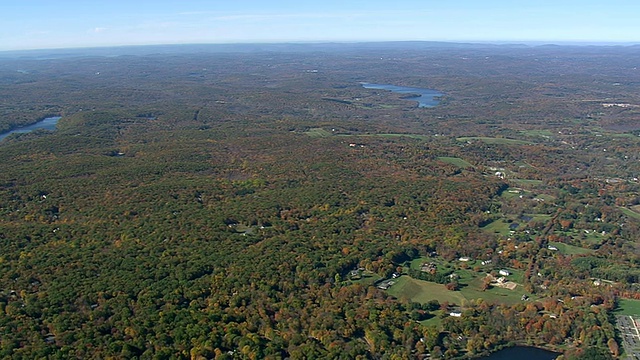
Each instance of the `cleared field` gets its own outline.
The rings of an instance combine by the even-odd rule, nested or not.
[[[634,211],[630,209],[623,207],[619,207],[620,210],[626,215],[637,220],[640,220],[640,213]]]
[[[509,179],[509,181],[517,184],[526,185],[541,185],[543,182],[541,180],[529,179],[518,179],[512,178],[514,179]]]
[[[519,132],[524,135],[531,136],[536,136],[546,138],[551,138],[555,135],[549,130],[523,130]]]
[[[640,316],[640,300],[624,299],[618,299],[618,306],[616,310],[615,309],[616,314],[623,315],[631,315]]]
[[[484,274],[480,276],[466,281],[461,281],[462,287],[460,291],[452,291],[448,290],[442,285],[425,281],[414,279],[406,275],[399,278],[395,284],[387,290],[388,294],[400,299],[405,299],[413,302],[426,303],[435,299],[442,303],[446,301],[452,304],[460,305],[469,300],[481,298],[489,302],[495,302],[509,304],[514,304],[522,301],[521,297],[524,293],[522,287],[518,286],[515,290],[510,290],[503,288],[495,287],[485,291],[480,288]]]
[[[577,255],[593,253],[595,251],[591,249],[587,249],[580,247],[571,245],[557,242],[549,242],[549,245],[554,246],[558,249],[559,252],[566,255]]]
[[[512,305],[522,301],[520,297],[524,294],[523,289],[520,285],[514,290],[507,289],[498,287],[494,287],[485,291],[481,291],[481,287],[483,277],[479,277],[471,281],[459,291],[467,299],[475,299],[482,298],[489,302],[506,303],[504,304]]]
[[[414,302],[425,303],[431,300],[435,299],[441,302],[447,301],[450,303],[461,304],[466,298],[458,291],[451,291],[446,289],[444,285],[414,279],[406,275],[397,279],[397,282],[390,288],[387,293],[397,298],[407,299]]]
[[[347,137],[380,137],[395,138],[395,137],[402,138],[400,137],[422,140],[426,140],[432,137],[428,135],[418,134],[392,133],[382,133],[380,134],[336,134],[336,136]],[[332,134],[326,132],[330,135]],[[311,129],[311,131],[315,129]],[[307,134],[310,132],[306,132]]]
[[[441,317],[436,315],[428,319],[421,321],[420,322],[421,325],[426,326],[433,326],[438,327],[442,321],[442,319]]]
[[[403,137],[415,139],[425,140],[430,138],[432,137],[428,135],[416,134],[412,134],[392,133],[387,133],[385,134],[376,134],[364,135],[366,136],[370,136],[391,137]]]
[[[455,157],[438,157],[438,161],[439,160],[443,162],[451,164],[460,168],[468,168],[473,167],[473,165],[463,159]]]
[[[377,281],[381,279],[381,277],[375,273],[371,273],[367,272],[363,274],[361,278],[356,280],[350,280],[351,283],[365,285],[365,286],[374,284]]]
[[[460,137],[455,140],[462,142],[473,141],[482,141],[488,144],[496,144],[517,145],[528,145],[533,143],[528,141],[513,139],[503,138],[481,137]]]
[[[511,230],[509,229],[510,224],[503,219],[499,219],[494,221],[483,227],[481,228],[485,231],[490,232],[488,233],[498,234],[503,236],[507,236],[509,235]]]
[[[317,138],[328,137],[332,135],[330,132],[324,129],[320,128],[312,128],[305,132],[305,134],[313,138]]]

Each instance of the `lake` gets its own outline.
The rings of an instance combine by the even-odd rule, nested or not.
[[[0,134],[0,141],[12,134],[17,133],[27,133],[38,129],[51,130],[55,130],[57,123],[61,117],[59,115],[54,117],[49,117],[42,120],[34,124],[22,127]]]
[[[407,87],[384,84],[361,83],[362,86],[367,89],[375,89],[391,91],[396,93],[405,94],[412,94],[417,95],[402,98],[409,101],[418,101],[418,107],[434,107],[438,105],[440,101],[436,98],[444,94],[432,89],[420,88]]]
[[[561,354],[538,348],[533,347],[515,346],[517,347],[512,347],[501,350],[490,355],[489,356],[480,358],[480,359],[485,360],[509,360],[513,359],[524,360],[554,360]]]

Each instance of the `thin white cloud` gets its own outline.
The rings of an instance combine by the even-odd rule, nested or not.
[[[94,33],[100,33],[104,32],[108,30],[106,27],[95,27],[93,30]]]
[[[251,14],[233,15],[217,16],[212,18],[211,20],[220,21],[263,21],[289,19],[330,19],[347,18],[362,17],[367,15],[360,13],[292,13],[288,14]]]
[[[186,16],[197,15],[212,15],[217,14],[220,12],[208,11],[186,11],[184,12],[179,12],[178,15]]]

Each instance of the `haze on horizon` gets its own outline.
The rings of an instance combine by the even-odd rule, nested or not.
[[[453,2],[408,0],[397,2],[383,0],[353,1],[326,0],[309,2],[280,0],[267,2],[259,0],[215,1],[193,0],[181,1],[119,0],[92,2],[77,0],[29,0],[4,4],[0,23],[0,51],[13,50],[169,44],[210,43],[232,43],[394,41],[509,42],[539,42],[640,43],[640,22],[636,21],[640,10],[640,2],[629,0],[613,0],[604,2],[598,0],[534,1],[523,4],[509,0],[462,0]]]

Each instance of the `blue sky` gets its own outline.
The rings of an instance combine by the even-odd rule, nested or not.
[[[636,0],[436,0],[372,0],[368,1],[352,0],[295,1],[275,0],[210,0],[156,1],[142,0],[0,0],[0,50],[34,49],[149,44],[314,41],[386,41],[390,40],[548,42],[629,42],[640,43],[640,1]]]

